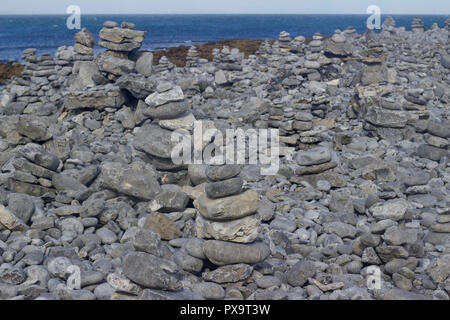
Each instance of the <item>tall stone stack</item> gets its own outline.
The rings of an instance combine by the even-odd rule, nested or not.
[[[284,31],[280,32],[278,40],[280,45],[280,48],[284,50],[284,51],[288,51],[290,48],[290,43],[292,40],[290,33],[286,32],[287,31]]]
[[[198,61],[199,59],[199,54],[196,47],[195,46],[191,46],[188,51],[186,59],[186,67],[190,68],[193,67],[198,67],[199,65]]]
[[[275,128],[279,130],[280,140],[280,156],[288,155],[289,149],[285,147],[286,144],[291,145],[295,145],[297,141],[297,137],[292,135],[296,134],[295,133],[295,128],[294,130],[293,125],[295,118],[295,112],[292,112],[292,109],[286,107],[285,103],[279,99],[275,99],[272,103],[271,107],[269,110],[269,116],[267,124],[268,128]]]
[[[258,193],[252,190],[243,191],[243,180],[239,175],[241,170],[239,165],[226,165],[216,166],[212,165],[207,167],[205,171],[207,177],[210,182],[205,185],[205,192],[194,203],[198,211],[196,222],[197,237],[205,239],[215,239],[204,241],[203,250],[206,257],[213,263],[220,266],[238,264],[256,264],[266,259],[270,253],[268,246],[258,240],[261,227],[261,222],[258,213]]]
[[[320,81],[321,79],[321,75],[319,71],[319,70],[321,66],[320,62],[318,61],[320,56],[319,53],[315,52],[316,53],[311,53],[306,55],[306,59],[304,62],[305,74],[306,72],[309,81]]]
[[[122,23],[119,29],[117,22],[107,21],[104,25],[100,32],[100,38],[99,45],[102,47],[107,49],[107,51],[97,56],[97,62],[99,68],[109,80],[114,80],[123,75],[134,71],[136,63],[128,58],[131,52],[140,48],[144,39],[146,32],[134,30],[134,24],[126,22]]]
[[[95,43],[93,35],[87,29],[83,28],[82,30],[75,35],[75,42],[74,46],[63,46],[59,48],[55,55],[56,61],[56,69],[58,74],[58,78],[62,81],[66,79],[66,77],[72,74],[74,65],[78,62],[86,62],[94,60],[94,49]],[[66,85],[66,83],[61,83],[62,86]]]
[[[446,28],[449,32],[450,30],[450,18],[447,18],[445,22],[445,30]]]
[[[315,33],[312,38],[312,41],[309,43],[308,48],[310,52],[314,53],[318,53],[322,51],[323,43],[323,36],[318,33]]]
[[[361,79],[361,84],[364,85],[376,84],[386,82],[388,81],[388,72],[386,62],[386,57],[384,54],[384,49],[383,45],[372,39],[373,30],[367,30],[366,34],[367,44],[368,49],[363,52],[361,61],[364,65],[362,72]]]
[[[414,17],[411,24],[412,31],[415,33],[422,33],[425,31],[424,22],[423,22],[421,17]]]
[[[93,60],[94,56],[94,49],[95,41],[93,35],[87,29],[83,28],[82,30],[75,35],[75,41],[74,50],[76,54],[74,61],[89,61]]]
[[[177,143],[171,140],[173,131],[180,129],[184,130],[188,135],[192,132],[195,119],[193,115],[188,112],[188,105],[183,92],[181,88],[169,82],[162,82],[157,85],[156,91],[147,97],[141,111],[144,117],[152,119],[153,123],[146,123],[138,130],[134,139],[134,145],[136,149],[145,153],[150,157],[152,163],[156,169],[164,171],[175,171],[185,169],[185,165],[175,165],[172,161],[172,151]]]
[[[231,49],[227,46],[224,46],[222,50],[213,50],[213,62],[219,69],[229,71],[242,71],[243,67],[243,63],[244,55],[236,48]]]

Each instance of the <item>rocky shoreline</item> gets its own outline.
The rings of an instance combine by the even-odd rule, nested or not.
[[[0,93],[0,299],[25,300],[200,300],[204,299],[289,300],[424,299],[449,300],[450,287],[450,18],[444,27],[425,30],[420,18],[412,20],[412,31],[396,28],[394,19],[387,18],[380,33],[358,34],[350,27],[327,38],[317,33],[310,39],[281,32],[278,41],[257,43],[258,49],[243,42],[249,53],[229,46],[173,49],[176,62],[159,53],[139,51],[147,31],[135,30],[134,23],[105,21],[98,45],[107,50],[94,56],[94,37],[85,28],[75,36],[75,45],[60,47],[54,57],[31,48],[24,51],[24,70],[10,79]],[[176,164],[171,156],[176,144],[171,139],[175,130],[205,152],[219,142],[194,135],[194,124],[223,133],[228,129],[277,129],[280,136],[280,167],[276,175],[262,176],[261,165]]]

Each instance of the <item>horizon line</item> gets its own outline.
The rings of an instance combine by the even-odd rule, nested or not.
[[[155,13],[82,13],[82,15],[118,15],[116,16],[125,15],[189,15],[365,15],[369,16],[369,14],[363,13],[276,13],[278,12],[270,13],[219,13],[215,12],[209,13],[164,13],[159,12]],[[9,12],[5,13],[0,13],[0,16],[10,16],[14,15],[19,16],[21,15],[32,16],[50,15],[55,16],[67,16],[71,14],[63,13],[20,13]],[[420,15],[424,16],[428,15],[439,16],[446,16],[450,15],[450,13],[444,14],[446,13],[381,13],[382,16],[387,15]]]

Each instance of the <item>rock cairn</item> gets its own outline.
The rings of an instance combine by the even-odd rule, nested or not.
[[[385,20],[382,25],[382,28],[383,32],[394,32],[395,30],[395,21],[392,16],[388,16]]]
[[[107,51],[97,56],[96,61],[101,72],[110,80],[115,80],[123,74],[131,73],[134,69],[137,63],[129,59],[129,53],[140,48],[145,36],[146,32],[134,30],[135,25],[124,21],[119,29],[117,22],[107,21],[104,25],[100,32],[100,38],[99,45],[102,47],[107,49]]]
[[[345,34],[340,31],[341,30],[336,30],[334,34],[331,38],[326,41],[324,52],[334,56],[342,57],[351,56],[353,52],[351,46],[346,40]]]
[[[172,170],[176,168],[171,160],[172,157],[171,152],[175,145],[171,140],[171,136],[173,131],[180,129],[186,130],[188,132],[192,132],[195,119],[191,113],[188,113],[188,105],[182,89],[178,86],[173,85],[171,82],[164,81],[156,86],[156,91],[145,98],[145,103],[140,111],[145,118],[149,118],[154,121],[148,124],[144,124],[137,133],[134,144],[135,148],[146,153],[153,158],[152,162],[156,169],[167,171]],[[153,141],[149,141],[147,137],[152,137]]]
[[[158,65],[154,67],[155,72],[158,73],[165,73],[169,72],[174,69],[175,65],[168,60],[166,56],[162,56],[159,61]]]
[[[74,50],[77,55],[74,60],[79,60],[84,61],[89,60],[93,60],[93,58],[94,50],[93,50],[95,43],[93,35],[87,30],[84,27],[82,30],[75,35],[75,41]]]
[[[292,53],[299,54],[297,55],[301,55],[303,54],[306,47],[306,39],[305,37],[300,35],[296,37],[290,42],[289,47]]]
[[[280,48],[287,50],[291,49],[290,48],[290,43],[292,40],[290,33],[289,33],[285,31],[281,31],[279,35],[278,41],[280,45]]]
[[[197,236],[201,238],[212,238],[216,240],[207,240],[203,246],[206,257],[216,265],[227,265],[243,263],[248,264],[255,264],[261,262],[269,256],[269,248],[261,242],[257,242],[261,229],[260,218],[257,214],[258,206],[258,193],[251,190],[243,191],[243,178],[239,177],[240,169],[239,165],[224,165],[222,166],[207,166],[205,173],[210,182],[205,185],[205,193],[197,201],[196,206],[199,212],[196,221]]]
[[[421,33],[425,31],[424,22],[423,22],[421,17],[414,17],[412,22],[411,25],[412,31],[416,33]]]
[[[199,55],[196,47],[195,46],[191,46],[188,51],[186,59],[186,67],[198,67],[199,63]]]
[[[373,35],[373,30],[367,30],[366,34],[367,42],[367,49],[362,54],[362,58],[361,60],[364,65],[362,72],[361,79],[361,83],[364,85],[368,85],[383,82],[387,82],[388,72],[386,62],[386,57],[384,54],[384,50],[383,45],[372,39]]]
[[[315,33],[312,38],[312,41],[309,43],[308,48],[311,53],[318,53],[322,51],[323,47],[323,36],[318,33]]]
[[[213,62],[219,69],[229,71],[242,71],[243,53],[240,53],[237,48],[230,49],[228,46],[224,46],[222,50],[214,49],[213,52]]]
[[[420,157],[428,159],[434,161],[439,161],[445,157],[450,158],[449,148],[450,128],[449,126],[450,122],[447,118],[440,121],[436,119],[431,119],[428,123],[427,132],[424,137],[426,143],[419,146],[417,152]]]

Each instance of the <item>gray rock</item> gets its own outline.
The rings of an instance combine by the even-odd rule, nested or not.
[[[300,287],[304,285],[308,280],[308,278],[313,278],[316,273],[316,267],[313,261],[308,260],[304,260],[299,262],[292,266],[288,272],[286,273],[287,281],[291,286],[296,287]]]
[[[190,238],[190,239],[186,241],[184,247],[187,253],[192,256],[199,259],[204,259],[208,258],[204,255],[203,246],[205,242],[205,240],[197,238]]]
[[[213,271],[203,273],[202,278],[206,281],[210,281],[216,283],[233,283],[245,280],[249,278],[253,272],[253,268],[251,266],[244,264],[237,264],[233,265],[229,265],[220,267]]]
[[[243,179],[239,177],[233,178],[226,180],[207,184],[205,188],[206,193],[208,197],[212,199],[223,198],[229,196],[235,195],[241,193],[243,185]]]
[[[161,239],[160,235],[150,230],[142,229],[138,229],[132,240],[133,245],[136,250],[148,253],[157,256],[161,256]],[[121,241],[125,240],[123,237]]]
[[[331,161],[331,153],[329,149],[320,147],[321,148],[317,148],[311,149],[307,151],[301,151],[296,154],[295,158],[298,164],[302,166],[308,166],[322,164]]]
[[[215,181],[220,181],[230,179],[237,176],[241,171],[241,169],[239,165],[225,165],[221,166],[207,166],[205,171],[206,175],[210,180]]]
[[[172,131],[167,130],[162,128],[157,125],[150,124],[144,126],[139,129],[135,137],[133,142],[133,146],[138,150],[145,152],[152,156],[165,159],[171,159],[173,150],[178,143],[171,140],[172,136]]]
[[[123,261],[122,268],[125,276],[136,283],[146,288],[170,290],[175,290],[179,288],[178,280],[174,276],[176,269],[171,263],[155,256],[141,252],[134,252],[126,255]]]
[[[111,244],[116,242],[117,240],[117,235],[113,232],[107,228],[101,228],[97,230],[96,235],[99,236],[103,244]]]
[[[140,74],[147,77],[151,75],[152,73],[153,58],[153,54],[150,52],[142,52],[136,62],[136,71]]]
[[[256,264],[266,259],[269,255],[270,251],[267,245],[261,242],[257,242],[252,244],[243,244],[212,240],[213,241],[206,241],[203,246],[203,250],[206,257],[212,262],[217,265],[223,265],[243,263],[250,264]]]
[[[200,215],[197,215],[195,227],[197,237],[209,239],[213,238],[217,240],[237,242],[238,243],[251,243],[256,240],[261,229],[260,221],[258,215],[252,215],[239,219],[224,221],[213,221],[205,219]]]
[[[184,270],[188,272],[195,273],[199,273],[203,268],[203,261],[188,254],[185,250],[181,249],[176,251],[173,257],[174,260],[177,264],[179,266]]]
[[[102,182],[102,185],[107,188],[123,194],[145,200],[153,200],[162,190],[156,178],[155,170],[149,165],[142,163],[133,163],[129,165],[125,165],[120,163],[104,162],[101,167],[101,173],[99,178]]]

